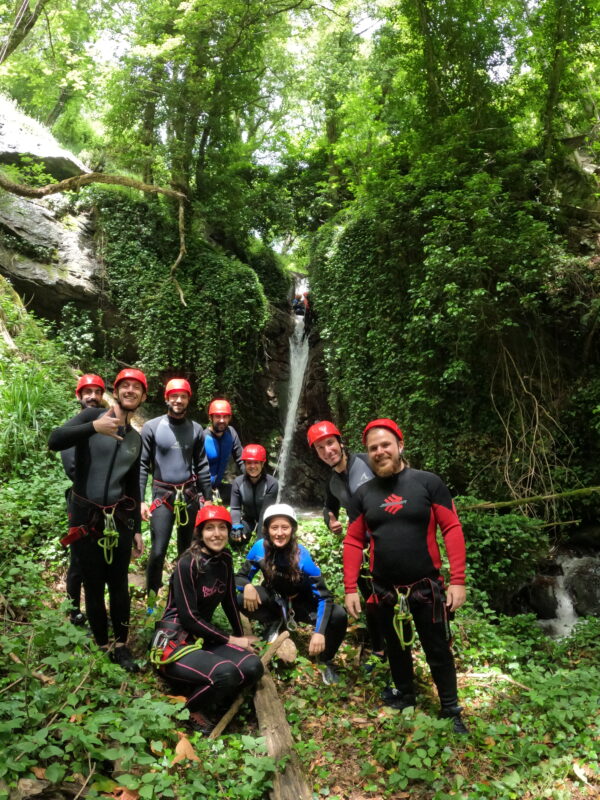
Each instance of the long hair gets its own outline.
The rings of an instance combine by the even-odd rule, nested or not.
[[[299,566],[300,554],[296,532],[292,527],[292,533],[289,542],[282,548],[274,547],[271,542],[268,530],[268,527],[264,534],[264,572],[267,582],[272,582],[275,578],[280,577],[295,583],[300,583],[302,574]]]

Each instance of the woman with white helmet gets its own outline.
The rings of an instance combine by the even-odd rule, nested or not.
[[[297,621],[314,624],[314,631],[309,642],[309,656],[318,657],[324,667],[321,675],[326,684],[336,684],[339,679],[332,661],[346,634],[347,618],[345,610],[333,602],[333,598],[324,581],[320,570],[305,547],[297,542],[298,525],[295,510],[289,504],[279,503],[268,507],[263,516],[263,538],[256,541],[246,557],[246,561],[236,576],[238,591],[238,605],[249,618],[258,620],[265,625],[267,639],[273,639],[283,626],[295,631]],[[251,581],[260,570],[263,577],[262,585],[254,586]]]

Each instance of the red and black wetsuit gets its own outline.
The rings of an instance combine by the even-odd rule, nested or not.
[[[439,477],[431,473],[405,467],[402,471],[388,478],[376,477],[359,487],[353,499],[357,516],[350,524],[344,542],[344,578],[346,594],[355,592],[368,530],[370,537],[370,568],[374,584],[374,596],[370,600],[377,603],[385,633],[391,670],[397,689],[405,696],[414,696],[412,655],[409,647],[402,649],[393,626],[394,606],[397,586],[404,592],[410,587],[409,606],[443,707],[457,706],[456,672],[449,642],[443,579],[440,574],[441,558],[436,536],[437,528],[441,530],[450,564],[450,583],[456,585],[465,584],[465,547],[462,529],[449,491]]]
[[[229,634],[212,624],[212,617],[217,607],[221,604],[236,637],[243,635],[241,623],[236,604],[231,555],[228,551],[196,557],[188,550],[178,561],[170,580],[170,590],[163,621],[177,623],[185,630],[185,640],[172,650],[167,651],[166,656],[175,656],[182,647],[202,639],[202,649],[195,650],[170,663],[166,663],[161,670],[168,679],[194,687],[188,697],[187,706],[191,711],[200,710],[209,711],[216,707],[227,706],[233,697],[242,687],[256,683],[263,673],[262,663],[256,655],[245,649],[228,643]]]
[[[88,620],[97,644],[102,645],[108,644],[108,624],[104,596],[105,585],[109,588],[111,620],[115,639],[123,644],[127,641],[130,607],[128,587],[128,571],[134,534],[141,530],[139,480],[140,436],[130,425],[121,430],[122,440],[96,432],[92,423],[108,410],[101,408],[86,408],[62,426],[52,430],[49,440],[49,449],[61,451],[74,446],[75,458],[72,490],[68,500],[70,529],[81,528],[82,537],[72,543],[82,571]],[[97,544],[104,530],[105,520],[101,508],[114,508],[119,541],[112,552],[112,563],[107,563],[103,549]]]
[[[182,554],[190,545],[194,528],[196,515],[201,497],[208,502],[212,497],[212,492],[209,467],[205,451],[203,429],[198,423],[186,418],[176,419],[166,414],[146,422],[142,429],[142,450],[140,472],[140,491],[143,499],[148,476],[152,474],[151,539],[151,550],[147,567],[147,590],[157,592],[162,584],[162,574],[165,557],[175,519],[174,504],[177,487],[182,487],[187,507],[187,524],[178,527],[177,532],[178,555]]]

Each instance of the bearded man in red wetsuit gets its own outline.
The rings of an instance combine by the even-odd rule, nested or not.
[[[439,695],[442,717],[451,717],[455,733],[466,733],[467,729],[461,718],[462,708],[458,705],[456,671],[451,647],[449,619],[465,601],[465,547],[462,529],[449,491],[440,478],[432,473],[410,468],[403,457],[404,439],[400,429],[392,419],[378,419],[368,423],[363,432],[363,440],[374,477],[359,487],[353,498],[355,512],[344,541],[344,576],[347,611],[356,618],[362,608],[356,588],[368,530],[370,534],[370,567],[374,591],[368,602],[376,602],[387,646],[390,666],[395,687],[384,690],[382,697],[386,704],[400,709],[416,705],[411,645],[413,623],[418,634]],[[446,590],[440,571],[441,557],[436,536],[438,526],[441,531],[450,565],[450,583]],[[412,623],[405,618],[410,611]]]

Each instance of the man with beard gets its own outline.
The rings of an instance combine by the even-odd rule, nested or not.
[[[161,587],[164,562],[173,527],[177,525],[177,547],[179,556],[190,546],[196,515],[201,504],[212,498],[209,467],[205,452],[203,432],[201,425],[187,418],[187,413],[192,394],[191,386],[186,379],[174,378],[166,384],[164,398],[167,405],[167,413],[145,423],[141,431],[142,449],[140,473],[141,513],[143,521],[151,521],[151,550],[147,568],[147,593],[157,593]],[[149,508],[144,500],[148,474],[152,474],[152,502]],[[153,606],[153,596],[149,601]]]
[[[71,608],[69,612],[69,618],[72,624],[83,627],[87,619],[81,610],[81,591],[83,579],[80,566],[72,546],[69,547],[70,561],[66,579],[66,587],[67,595],[71,602]],[[75,392],[78,401],[82,409],[89,408],[100,408],[103,404],[103,393],[105,389],[105,384],[102,378],[95,374],[85,374],[78,379]],[[66,475],[73,482],[75,466],[75,448],[73,447],[61,452],[61,458]],[[70,489],[66,491],[67,509],[69,500]]]
[[[343,534],[343,527],[338,518],[341,507],[345,509],[351,522],[354,516],[352,498],[359,487],[373,477],[366,454],[348,452],[342,443],[341,434],[337,427],[330,421],[324,420],[312,425],[307,432],[308,447],[313,447],[316,454],[331,470],[323,512],[324,522],[335,535]],[[366,619],[373,655],[384,661],[385,657],[384,641],[375,607],[371,604],[366,607]],[[365,602],[372,593],[371,581],[360,574],[357,583]],[[373,667],[373,663],[368,663],[369,670]]]
[[[231,493],[231,486],[223,481],[224,475],[232,454],[238,468],[238,472],[244,474],[244,464],[241,458],[242,452],[242,446],[238,434],[230,424],[232,413],[231,404],[225,399],[214,399],[210,404],[208,412],[210,422],[204,431],[204,444],[209,464],[212,489],[217,492],[225,504],[229,505]]]
[[[141,437],[130,424],[131,417],[146,398],[147,386],[146,376],[140,370],[127,368],[118,373],[114,383],[115,405],[108,410],[90,407],[85,409],[62,426],[53,430],[49,439],[49,449],[60,451],[75,447],[75,464],[72,490],[69,499],[69,534],[61,542],[72,545],[81,566],[89,623],[97,645],[109,653],[108,618],[104,598],[105,588],[108,587],[111,621],[115,641],[110,658],[128,672],[137,672],[138,668],[127,645],[130,610],[128,583],[128,569],[133,546],[137,555],[142,553],[139,476]]]
[[[431,473],[410,468],[403,457],[404,442],[401,430],[392,419],[378,419],[368,423],[363,432],[363,440],[375,478],[359,487],[354,497],[356,517],[349,526],[344,543],[344,576],[347,611],[356,618],[361,607],[356,587],[368,530],[370,534],[370,565],[374,592],[369,601],[377,605],[387,645],[388,656],[395,688],[386,688],[382,696],[386,704],[400,709],[416,705],[411,647],[414,624],[438,691],[442,717],[452,718],[454,732],[467,733],[458,703],[456,673],[450,639],[449,618],[465,601],[465,547],[462,529],[449,491],[439,477]],[[436,537],[437,526],[441,529],[450,565],[450,584],[446,591],[440,571],[441,559]]]

